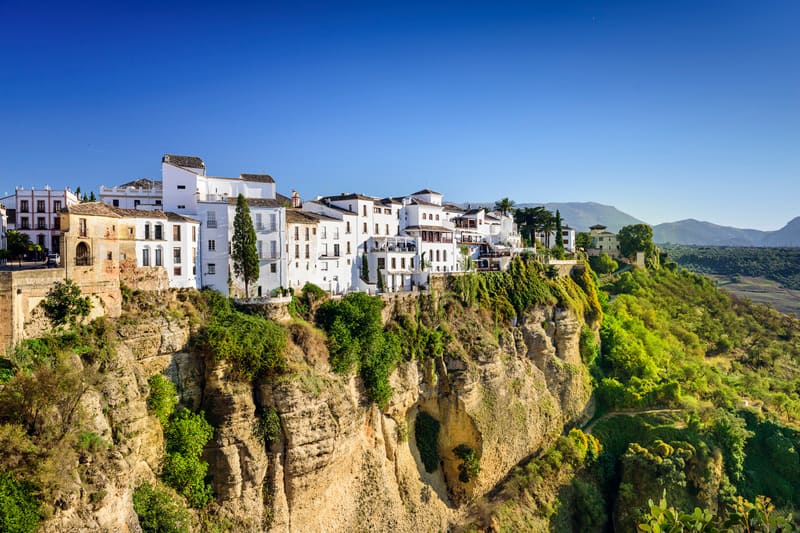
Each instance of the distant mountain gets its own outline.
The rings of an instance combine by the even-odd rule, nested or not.
[[[606,225],[609,231],[618,232],[623,226],[642,223],[644,222],[612,206],[591,202],[565,202],[563,203],[548,203],[542,204],[530,203],[518,204],[517,207],[534,207],[543,205],[549,210],[554,212],[558,209],[564,222],[577,231],[589,231],[589,227],[598,224]]]
[[[694,245],[721,246],[766,246],[775,247],[786,246],[793,247],[800,246],[800,217],[796,217],[781,229],[774,231],[763,231],[751,229],[742,229],[726,226],[722,226],[707,222],[690,219],[660,224],[653,227],[655,242]]]

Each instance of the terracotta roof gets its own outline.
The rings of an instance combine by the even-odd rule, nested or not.
[[[296,209],[286,209],[286,217],[287,223],[308,224],[316,224],[319,222],[319,218],[312,213],[300,211]]]
[[[169,221],[180,222],[189,222],[200,223],[200,221],[196,219],[180,214],[172,212],[166,212],[164,213]]]
[[[161,187],[162,184],[161,181],[148,179],[149,178],[141,178],[119,185],[120,188],[125,187],[133,187],[147,189],[152,189],[156,187],[156,186]]]
[[[482,211],[485,209],[479,208],[475,209],[473,209],[467,210],[464,214],[465,216],[470,215],[476,215],[480,213]]]
[[[437,207],[441,208],[442,206],[440,205],[425,201],[415,197],[412,197],[411,204],[415,204],[422,205]]]
[[[240,174],[240,178],[245,181],[265,183],[275,183],[275,181],[270,175],[264,174],[250,174],[246,173],[244,174]]]
[[[455,204],[450,203],[446,203],[442,205],[446,210],[458,212],[466,212],[466,210],[462,207]]]
[[[276,193],[276,199],[281,202],[287,205],[291,205],[292,203],[292,198],[281,194],[280,193]]]
[[[165,212],[158,210],[147,210],[125,209],[111,206],[102,202],[85,202],[68,206],[60,211],[72,214],[96,216],[104,216],[114,218],[152,218],[165,219],[176,222],[181,221],[200,223],[199,221],[190,217],[180,214],[172,212]]]
[[[306,202],[306,204],[315,204],[323,206],[331,209],[341,213],[345,215],[356,216],[359,214],[354,211],[351,211],[335,205],[328,203],[325,201],[317,201],[316,200],[312,201]]]
[[[441,193],[428,189],[424,189],[411,194],[413,195],[424,194],[432,194],[441,195]]]
[[[247,198],[246,199],[249,206],[260,207],[285,207],[278,199]],[[236,205],[237,201],[237,197],[228,197],[228,203],[232,205]]]
[[[165,154],[162,158],[162,163],[167,163],[177,167],[190,168],[205,168],[205,164],[201,158],[194,156],[175,155],[169,154]]]
[[[343,193],[339,195],[323,197],[322,200],[336,201],[347,200],[356,200],[375,201],[375,199],[358,193]]]

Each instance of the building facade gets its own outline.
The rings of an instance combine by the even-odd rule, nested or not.
[[[591,246],[587,252],[590,255],[600,255],[604,253],[614,257],[620,257],[620,248],[618,239],[616,234],[608,231],[606,226],[598,224],[590,227]]]
[[[79,203],[77,195],[67,188],[60,190],[53,190],[48,186],[42,189],[25,189],[21,187],[16,188],[15,194],[0,198],[0,204],[4,205],[8,210],[14,209],[15,213],[13,229],[28,236],[32,243],[40,246],[43,254],[52,253],[58,253],[61,247],[62,232],[60,212],[64,209]]]
[[[112,206],[125,209],[150,210],[162,210],[163,192],[161,182],[145,178],[138,179],[115,187],[100,186],[99,197],[100,201]]]

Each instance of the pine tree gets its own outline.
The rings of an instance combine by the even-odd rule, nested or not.
[[[239,193],[234,222],[234,231],[232,243],[232,255],[234,274],[243,279],[245,286],[245,296],[249,298],[249,285],[259,278],[259,261],[256,242],[256,235],[247,202],[243,195]]]

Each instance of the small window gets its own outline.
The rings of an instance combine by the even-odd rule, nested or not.
[[[377,222],[375,225],[375,234],[378,235],[380,234],[379,229],[379,225]]]
[[[181,229],[180,225],[173,225],[173,241],[180,241],[181,239]]]
[[[210,211],[208,212],[207,213],[207,227],[210,228],[217,228],[216,214],[214,211]]]
[[[215,275],[216,273],[216,264],[212,263],[209,263],[207,266],[208,274],[211,275]]]
[[[215,251],[216,247],[215,246],[215,240],[208,240],[208,250],[211,251]]]
[[[367,222],[364,222],[363,225],[363,232],[366,233],[368,232]]]
[[[180,209],[185,209],[185,205],[178,205],[177,208]]]
[[[367,207],[365,204],[363,207],[362,213],[363,211],[363,216],[367,216]]]
[[[277,267],[276,263],[272,263],[271,265],[270,263],[270,272],[272,273],[276,273],[277,271]]]
[[[111,261],[112,259],[113,261],[113,253],[110,251],[108,251],[107,254],[107,260]]]
[[[61,211],[62,205],[61,201],[59,200],[57,200],[53,202],[53,209],[56,213],[57,212]]]
[[[162,248],[158,246],[155,250],[155,266],[163,266],[162,252]]]
[[[134,200],[134,207],[138,207],[140,204],[141,203],[140,200]]]
[[[196,226],[192,226],[191,228],[192,230],[191,235],[192,233],[192,242],[196,242],[197,238],[197,228]]]
[[[186,188],[186,186],[184,185],[178,185],[177,188],[179,190],[185,190]]]
[[[175,266],[173,270],[174,276],[181,276],[182,272],[182,270],[180,266]]]
[[[114,199],[113,202],[113,206],[115,207],[119,207],[119,201],[118,199]]]
[[[181,262],[181,248],[177,247],[173,249],[173,263],[176,264],[180,264]]]

